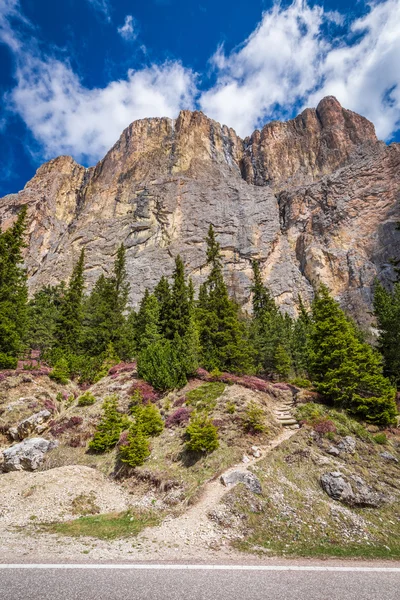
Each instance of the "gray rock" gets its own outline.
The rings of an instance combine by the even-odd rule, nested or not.
[[[395,457],[395,456],[390,453],[386,451],[380,453],[380,456],[385,459],[385,460],[390,461],[397,463],[400,461]]]
[[[340,500],[344,502],[348,502],[350,498],[354,497],[353,491],[351,486],[345,479],[343,475],[340,472],[336,471],[334,472],[330,472],[322,475],[320,479],[321,485],[324,490],[329,496],[335,500]]]
[[[2,468],[4,472],[27,470],[32,471],[37,469],[43,461],[45,454],[57,446],[58,442],[49,441],[43,438],[32,438],[17,444],[3,451],[3,463]]]
[[[261,457],[261,453],[258,447],[256,446],[252,446],[251,448],[251,452],[254,458],[259,458]]]
[[[333,456],[339,456],[340,452],[340,450],[335,446],[331,446],[327,449],[327,453]]]
[[[338,449],[342,452],[352,454],[354,454],[356,449],[356,440],[351,436],[346,436],[340,441],[338,445]]]
[[[24,420],[18,424],[16,428],[10,428],[9,433],[13,439],[18,440],[22,440],[24,439],[33,433],[42,433],[46,428],[45,422],[51,417],[51,413],[48,409],[44,409],[32,415]]]
[[[367,485],[363,479],[357,476],[351,477],[353,486],[342,473],[336,471],[323,474],[319,480],[323,489],[332,499],[339,501],[349,506],[356,507],[378,507],[388,500],[388,498]]]
[[[222,475],[220,479],[223,484],[228,487],[235,485],[239,483],[243,483],[250,491],[254,493],[261,494],[262,490],[261,484],[258,478],[252,473],[248,471],[241,471],[237,470],[226,474]]]

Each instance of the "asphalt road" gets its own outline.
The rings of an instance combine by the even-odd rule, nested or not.
[[[400,600],[400,567],[388,564],[381,570],[356,567],[331,567],[295,566],[240,567],[228,566],[219,567],[166,565],[107,565],[66,565],[14,566],[0,565],[0,599],[8,600],[268,600]]]

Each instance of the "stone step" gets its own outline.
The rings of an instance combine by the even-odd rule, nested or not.
[[[296,420],[294,419],[279,419],[279,423],[284,426],[289,426],[298,424]]]

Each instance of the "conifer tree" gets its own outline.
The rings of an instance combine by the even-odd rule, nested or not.
[[[395,401],[395,391],[382,373],[382,362],[380,357],[368,344],[361,342],[355,330],[353,323],[348,320],[325,286],[321,286],[316,295],[312,307],[313,327],[311,337],[310,360],[311,372],[318,391],[328,399],[345,408],[366,421],[380,425],[388,425],[393,422],[397,412]]]
[[[246,338],[245,326],[239,319],[237,306],[229,297],[227,287],[224,281],[222,269],[222,262],[220,246],[216,239],[213,227],[210,225],[207,238],[207,263],[210,268],[210,274],[200,290],[197,315],[199,326],[202,365],[209,370],[216,369],[242,373],[251,372],[253,367],[250,348]]]
[[[118,443],[121,433],[130,426],[131,422],[126,416],[118,412],[118,401],[116,396],[112,396],[105,399],[103,405],[103,416],[99,423],[98,423],[96,431],[92,439],[89,443],[89,449],[98,452],[105,452],[113,448]]]
[[[154,294],[157,299],[159,307],[159,331],[161,335],[167,339],[171,338],[170,326],[171,322],[171,314],[172,302],[170,286],[166,277],[163,275],[154,290]]]
[[[160,312],[158,300],[155,295],[149,293],[148,289],[146,289],[137,314],[135,320],[135,331],[134,329],[136,351],[139,353],[151,345],[155,344],[161,339],[161,335],[159,331],[159,316]]]
[[[108,278],[103,274],[99,277],[89,297],[85,302],[84,319],[82,337],[82,347],[88,355],[96,356],[105,352],[107,347],[111,342],[116,352],[122,358],[129,358],[133,351],[128,329],[126,315],[129,290],[126,268],[125,248],[122,244],[118,250],[112,275]]]
[[[60,313],[56,329],[56,337],[59,345],[65,352],[76,353],[78,349],[82,330],[83,312],[84,284],[84,269],[85,253],[83,248],[79,258],[74,268],[68,287],[60,309]]]
[[[40,349],[42,353],[46,353],[53,348],[56,342],[56,331],[61,305],[66,291],[64,282],[55,286],[46,286],[36,292],[28,304],[28,320],[27,345],[33,349]]]
[[[17,358],[24,349],[24,341],[27,325],[27,279],[26,272],[23,266],[22,249],[25,245],[24,240],[27,210],[25,205],[20,211],[14,224],[8,229],[0,233],[0,368],[15,367]]]
[[[277,374],[282,376],[281,369],[286,373],[290,372],[291,363],[288,367],[283,368],[283,355],[285,358],[284,363],[291,362],[291,344],[293,323],[289,315],[283,315],[279,310],[269,290],[262,282],[260,269],[257,261],[253,261],[252,265],[253,271],[253,284],[251,290],[253,294],[253,317],[251,329],[251,336],[255,351],[256,356],[256,360],[262,372],[270,374]]]
[[[384,362],[384,373],[398,388],[400,385],[400,283],[396,281],[391,292],[387,290],[378,282],[376,282],[374,292],[374,308],[379,332],[378,343],[378,347],[383,356]]]
[[[118,448],[118,457],[121,462],[126,464],[131,467],[142,466],[150,454],[150,445],[149,440],[143,430],[143,425],[139,422],[135,423],[131,424],[126,434],[126,438],[121,441]]]
[[[294,322],[292,331],[291,346],[292,366],[297,376],[304,377],[308,376],[309,366],[309,352],[311,328],[311,317],[305,307],[301,297],[299,295],[298,300],[298,307],[299,313],[298,317]]]

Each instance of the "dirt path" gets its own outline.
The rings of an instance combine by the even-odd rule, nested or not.
[[[160,548],[164,547],[175,548],[177,554],[191,553],[194,548],[219,546],[225,542],[221,537],[221,532],[208,516],[211,511],[217,508],[224,495],[232,488],[223,486],[219,477],[206,483],[200,500],[183,514],[176,518],[167,517],[160,526],[145,531],[139,536],[139,540],[145,542],[149,540]],[[298,431],[286,428],[277,437],[264,446],[259,448],[261,453],[260,458],[250,458],[249,462],[245,464],[242,462],[235,465],[226,470],[223,475],[236,471],[246,472],[248,468],[263,459],[269,452],[294,435]]]

